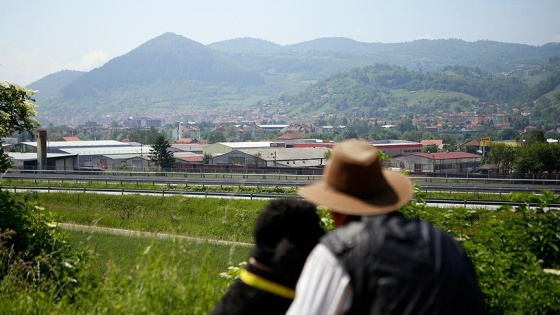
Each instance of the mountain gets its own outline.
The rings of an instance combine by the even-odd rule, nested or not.
[[[359,42],[351,39],[339,37],[334,37],[330,38],[321,38],[296,44],[290,45],[288,47],[291,51],[310,52],[333,52],[353,54],[353,55],[374,53],[374,52],[380,44],[374,44]]]
[[[281,53],[285,51],[285,47],[272,42],[260,39],[246,37],[244,38],[240,38],[217,42],[208,45],[209,48],[225,53],[232,54],[246,54],[250,55],[255,54],[276,54]]]
[[[87,96],[96,96],[103,91],[138,86],[147,86],[157,83],[171,83],[189,81],[196,81],[208,84],[239,86],[262,84],[263,80],[259,74],[249,71],[243,66],[228,57],[208,48],[204,45],[172,33],[166,33],[143,44],[125,55],[113,59],[103,66],[93,70],[67,85],[62,91],[65,98],[79,98]]]
[[[34,82],[27,87],[31,89],[39,92],[34,97],[37,103],[42,103],[49,98],[54,97],[61,92],[63,88],[67,86],[81,76],[87,72],[67,70],[63,70],[49,75],[39,80]]]
[[[537,69],[552,57],[560,55],[560,43],[534,46],[486,41],[468,42],[456,39],[440,40],[421,40],[405,43],[364,43],[345,38],[322,38],[297,44],[282,46],[265,40],[252,38],[239,38],[205,45],[172,33],[165,33],[110,61],[101,67],[63,80],[54,74],[33,83],[29,87],[41,86],[37,95],[39,120],[44,123],[77,125],[89,121],[108,122],[132,116],[164,117],[169,120],[181,119],[196,110],[215,110],[222,112],[244,108],[267,100],[288,99],[300,99],[303,103],[293,105],[312,109],[315,105],[305,105],[306,101],[297,94],[333,76],[378,64],[402,67],[407,71],[415,71],[426,74],[443,72],[448,66],[466,66],[478,71],[486,77],[510,75],[521,80],[529,80],[526,85],[533,86],[545,78],[546,74]],[[529,76],[529,71],[538,71]]]

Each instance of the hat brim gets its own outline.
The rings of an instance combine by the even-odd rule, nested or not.
[[[370,215],[383,214],[395,211],[407,204],[412,199],[413,193],[413,188],[412,184],[405,174],[388,170],[383,170],[384,176],[387,182],[386,186],[374,195],[356,197],[335,189],[324,181],[309,185],[298,189],[297,194],[319,206],[324,206],[332,211],[344,214],[355,215]]]

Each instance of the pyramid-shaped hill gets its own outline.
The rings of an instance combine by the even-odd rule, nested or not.
[[[79,98],[96,95],[101,92],[107,90],[155,84],[193,81],[205,85],[211,84],[234,86],[245,86],[262,84],[264,80],[259,74],[248,70],[236,61],[224,54],[211,49],[200,43],[172,33],[166,33],[143,44],[126,54],[111,60],[106,64],[83,75],[66,86],[62,91],[65,98]]]

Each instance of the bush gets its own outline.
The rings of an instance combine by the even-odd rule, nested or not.
[[[0,253],[0,292],[5,294],[10,292],[14,293],[22,291],[27,292],[46,292],[55,299],[73,299],[84,290],[82,285],[88,286],[92,283],[87,271],[88,252],[84,251],[79,252],[73,250],[62,230],[55,225],[53,215],[30,201],[30,194],[20,199],[16,195],[0,189]]]
[[[475,211],[459,207],[445,210],[429,211],[424,204],[410,204],[402,210],[407,216],[420,218],[433,223],[463,242],[465,250],[474,263],[480,285],[491,314],[560,314],[560,276],[543,272],[545,268],[560,268],[560,212],[548,208],[550,204],[558,202],[558,197],[550,192],[544,191],[539,195],[524,196],[521,201],[525,203],[516,208],[504,207],[496,211],[480,210]]]

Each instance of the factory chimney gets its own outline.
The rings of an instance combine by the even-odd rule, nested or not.
[[[47,169],[47,131],[44,129],[39,129],[41,130],[37,130],[37,169],[39,170],[43,170]]]

